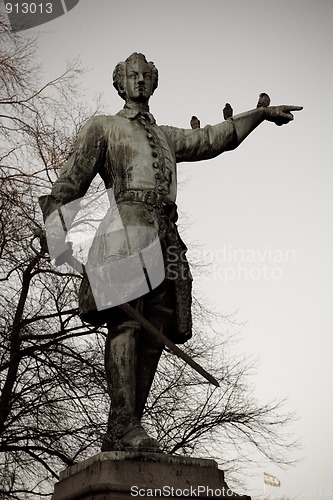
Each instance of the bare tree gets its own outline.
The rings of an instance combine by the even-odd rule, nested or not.
[[[51,265],[44,240],[42,219],[38,204],[38,196],[47,192],[72,148],[73,140],[83,122],[93,112],[81,106],[77,96],[81,71],[77,62],[72,63],[62,75],[47,83],[40,83],[40,69],[34,62],[35,40],[10,32],[4,20],[0,20],[0,279],[1,283],[0,316],[0,497],[18,499],[37,497],[48,497],[60,470],[97,452],[105,429],[109,402],[106,385],[103,357],[105,330],[84,325],[78,318],[76,296],[81,278],[69,270],[60,271]],[[215,337],[209,325],[210,314],[195,300],[194,314],[196,329],[193,341],[184,349],[214,373],[221,383],[221,389],[213,389],[201,380],[178,359],[166,352],[162,359],[146,410],[144,423],[159,440],[164,452],[215,456],[226,470],[234,471],[250,462],[253,451],[257,450],[274,462],[283,465],[292,462],[289,453],[295,443],[281,432],[294,416],[289,413],[282,414],[282,401],[261,405],[255,400],[247,384],[247,378],[253,368],[249,361],[228,358],[226,341],[221,341],[221,332]]]
[[[90,447],[96,451],[102,424],[100,415],[105,411],[106,388],[104,376],[102,349],[103,332],[84,326],[77,318],[75,292],[80,280],[71,273],[60,273],[50,265],[45,244],[41,246],[42,220],[38,204],[38,195],[47,190],[70,151],[75,136],[82,123],[91,112],[84,113],[76,96],[80,71],[78,63],[72,63],[64,73],[52,81],[38,86],[39,68],[34,65],[34,40],[11,33],[3,19],[0,23],[1,52],[0,57],[0,252],[1,293],[0,304],[0,329],[1,342],[0,365],[0,497],[27,498],[43,494],[45,481],[57,479],[59,469],[75,462],[77,455],[84,456],[85,450]]]
[[[214,374],[220,384],[220,389],[202,381],[200,377],[184,366],[178,358],[168,355],[163,358],[146,410],[145,423],[163,446],[163,450],[169,453],[214,458],[224,470],[229,481],[235,485],[247,486],[242,481],[252,465],[257,468],[261,458],[283,467],[293,465],[297,460],[295,452],[298,448],[298,441],[288,430],[291,423],[295,421],[296,413],[285,410],[286,400],[275,400],[262,404],[256,399],[254,390],[250,384],[250,380],[255,371],[255,361],[230,354],[232,339],[224,335],[222,330],[213,331],[213,326],[209,325],[210,311],[204,311],[202,320],[198,320],[196,308],[194,338],[186,349],[187,353]]]

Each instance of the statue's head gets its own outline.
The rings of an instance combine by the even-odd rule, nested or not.
[[[143,54],[134,52],[123,62],[118,63],[113,72],[113,84],[121,97],[127,102],[131,101],[136,102],[147,103],[150,97],[154,92],[158,85],[158,71],[153,62],[148,62]]]

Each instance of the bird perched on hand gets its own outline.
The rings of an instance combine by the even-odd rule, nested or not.
[[[259,98],[257,105],[257,108],[264,107],[268,107],[270,104],[270,98],[268,94],[266,93],[260,93]]]
[[[232,117],[233,115],[233,109],[229,103],[226,103],[226,104],[223,110],[223,116],[225,120]]]
[[[200,121],[196,116],[192,116],[190,123],[192,129],[200,129]]]

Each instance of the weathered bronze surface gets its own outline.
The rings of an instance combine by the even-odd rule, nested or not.
[[[229,117],[222,123],[201,128],[185,129],[158,125],[149,110],[149,99],[157,87],[158,75],[156,67],[141,54],[135,53],[116,66],[114,73],[114,86],[125,101],[124,108],[114,116],[93,116],[79,133],[74,149],[59,178],[54,184],[51,195],[41,197],[40,202],[45,219],[56,209],[84,195],[96,174],[100,174],[108,190],[112,187],[123,226],[141,228],[137,233],[137,245],[140,250],[151,244],[150,233],[145,228],[154,228],[159,237],[164,257],[165,279],[159,286],[143,296],[131,302],[132,306],[175,343],[185,343],[191,336],[191,275],[185,255],[186,248],[177,231],[177,209],[176,205],[177,183],[176,166],[178,162],[210,159],[226,151],[235,149],[264,119],[281,125],[293,120],[292,111],[302,110],[297,106],[262,106],[239,115]],[[148,435],[141,424],[141,418],[163,347],[162,343],[153,339],[139,323],[130,318],[118,307],[98,311],[88,280],[83,278],[79,300],[82,319],[93,324],[107,324],[108,330],[105,352],[105,363],[111,406],[107,430],[101,450],[158,451],[158,443]],[[110,260],[124,257],[123,240],[105,236],[105,228],[116,224],[108,212],[102,222],[90,250],[87,264],[95,268],[101,267]]]

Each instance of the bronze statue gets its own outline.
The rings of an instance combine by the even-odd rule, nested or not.
[[[299,106],[281,106],[261,107],[227,119],[223,123],[193,129],[182,129],[169,126],[158,126],[149,110],[149,100],[158,85],[158,72],[153,63],[147,61],[143,54],[133,53],[125,61],[118,64],[113,73],[114,86],[125,101],[124,108],[114,116],[94,116],[87,122],[78,135],[74,149],[59,178],[54,184],[51,195],[41,197],[40,202],[45,220],[54,210],[84,195],[96,173],[100,174],[107,189],[112,188],[123,226],[154,228],[158,234],[164,258],[165,278],[159,286],[148,293],[132,301],[131,305],[176,344],[185,343],[191,336],[191,275],[185,255],[186,247],[178,234],[176,197],[177,187],[177,162],[211,159],[226,151],[235,149],[264,119],[282,125],[294,119],[291,111],[302,110]],[[92,324],[107,324],[108,330],[105,352],[105,365],[111,404],[108,426],[102,445],[102,451],[123,450],[158,451],[159,444],[146,433],[141,424],[141,418],[164,344],[153,339],[144,328],[118,307],[98,311],[86,275],[82,282],[79,299],[81,318]],[[98,229],[87,259],[96,266],[101,266],[109,259],[119,259],[123,254],[123,242],[117,237],[109,238]],[[146,230],[137,231],[138,247],[142,248],[150,244]],[[112,225],[113,221],[107,213],[100,226]]]

